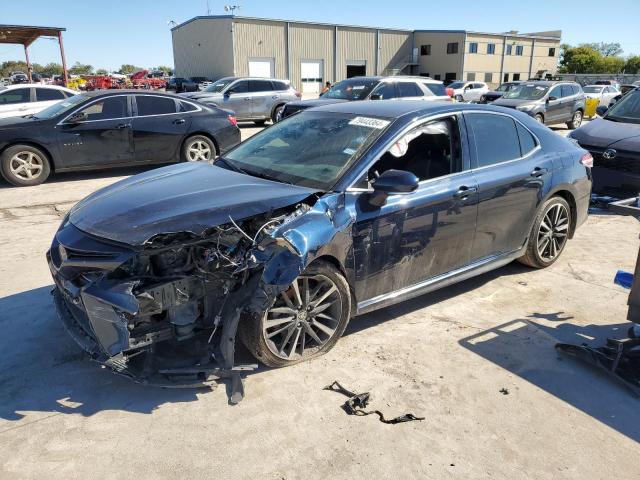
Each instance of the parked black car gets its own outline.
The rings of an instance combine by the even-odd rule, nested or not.
[[[59,314],[78,343],[96,359],[119,373],[150,382],[190,375],[195,380],[233,372],[235,331],[257,359],[270,366],[285,366],[323,354],[335,345],[351,317],[399,302],[505,265],[515,259],[539,269],[554,264],[578,226],[586,220],[591,187],[589,153],[519,112],[490,106],[416,101],[348,102],[306,110],[258,133],[212,163],[196,163],[171,166],[134,176],[96,192],[73,208],[54,237],[47,259],[56,285],[54,296]],[[206,361],[214,358],[220,362],[219,369]]]
[[[480,97],[478,103],[482,104],[486,104],[491,103],[500,98],[507,92],[511,90],[516,86],[517,86],[524,82],[518,81],[513,81],[511,82],[506,82],[500,85],[496,90],[487,92]]]
[[[168,91],[172,91],[176,93],[180,93],[188,91],[197,91],[197,84],[195,84],[189,79],[184,78],[180,77],[172,77],[167,81],[166,90]]]
[[[584,114],[586,97],[579,84],[573,82],[551,81],[536,81],[532,82],[525,82],[513,88],[493,103],[493,105],[513,108],[526,113],[534,118],[539,122],[548,125],[553,124],[566,123],[569,129],[578,128],[582,122]]]
[[[142,93],[138,90],[105,91],[101,90],[73,96],[34,115],[0,120],[0,170],[4,179],[17,186],[35,185],[45,181],[51,172],[96,169],[128,165],[140,165],[181,161],[213,160],[216,155],[239,143],[240,135],[235,118],[226,111],[168,94],[158,93]]]
[[[624,196],[636,196],[640,190],[640,88],[629,92],[620,100],[608,109],[603,106],[598,107],[598,113],[603,117],[592,121],[571,133],[569,137],[575,140],[584,148],[590,151],[594,159],[593,176],[595,191],[603,193],[611,193]]]

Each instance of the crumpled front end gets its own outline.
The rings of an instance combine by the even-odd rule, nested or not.
[[[313,206],[303,203],[236,222],[230,216],[228,223],[210,228],[202,235],[185,232],[174,232],[153,236],[141,247],[132,247],[93,237],[80,230],[67,220],[57,232],[47,257],[56,287],[53,293],[57,311],[71,336],[92,358],[113,370],[143,383],[171,386],[206,386],[221,378],[232,377],[235,402],[243,397],[239,372],[256,366],[234,364],[235,340],[239,322],[258,318],[291,283],[322,248],[352,222],[334,198],[331,207],[322,199]]]

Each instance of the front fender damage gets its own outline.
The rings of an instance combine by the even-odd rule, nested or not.
[[[83,275],[84,285],[77,289],[77,280],[70,282],[56,277],[55,299],[58,311],[70,334],[92,357],[113,371],[145,384],[196,387],[211,386],[221,379],[232,379],[230,402],[235,404],[244,397],[240,373],[255,369],[256,365],[235,365],[235,342],[240,321],[258,321],[273,302],[314,259],[321,256],[338,235],[345,235],[354,218],[345,207],[343,194],[329,194],[314,202],[310,201],[282,210],[244,220],[239,224],[230,217],[227,224],[210,228],[202,235],[182,232],[157,235],[147,241],[138,253],[116,268],[99,274]]]

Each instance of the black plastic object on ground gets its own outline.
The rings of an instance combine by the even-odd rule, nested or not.
[[[380,410],[365,410],[370,400],[370,392],[358,393],[352,392],[343,387],[337,380],[322,389],[337,392],[349,397],[347,401],[342,406],[343,410],[349,415],[366,416],[372,414],[377,414],[381,422],[388,424],[395,424],[413,421],[421,421],[425,419],[424,417],[417,417],[411,413],[409,413],[390,419],[386,419]]]

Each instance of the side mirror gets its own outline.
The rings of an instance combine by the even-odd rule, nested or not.
[[[596,110],[597,115],[601,116],[601,117],[605,115],[608,110],[608,107],[603,105],[601,105],[597,107]]]
[[[549,96],[548,99],[548,101],[554,101],[558,99],[557,97],[553,96]]]
[[[369,98],[371,99],[369,100],[382,100],[383,98],[381,94],[377,93],[373,94],[371,94]]]
[[[373,185],[373,192],[370,197],[369,202],[376,207],[380,207],[384,205],[388,196],[394,194],[409,194],[418,188],[419,179],[412,173],[407,171],[390,169],[384,172],[376,179]]]
[[[223,95],[224,97],[228,97],[233,93],[234,93],[233,89],[228,89],[230,90],[225,91]]]
[[[67,123],[73,124],[81,122],[86,121],[88,117],[86,113],[84,112],[77,112],[73,114],[64,122]]]

